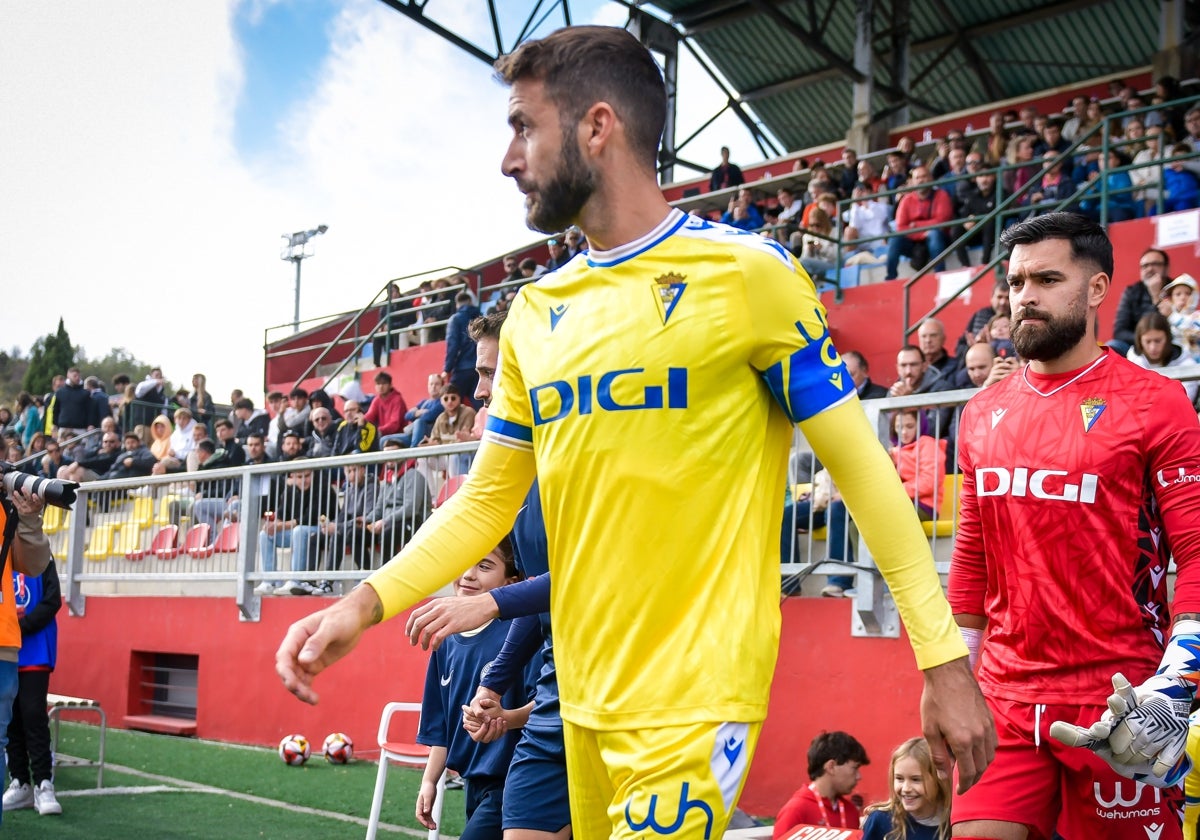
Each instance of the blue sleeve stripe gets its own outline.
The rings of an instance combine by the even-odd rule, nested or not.
[[[501,437],[532,444],[532,431],[531,427],[505,420],[490,414],[486,421],[485,431]]]

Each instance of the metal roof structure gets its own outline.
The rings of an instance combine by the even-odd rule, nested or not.
[[[853,98],[870,82],[870,122],[874,125],[899,125],[1115,73],[1144,68],[1159,49],[1176,47],[1200,29],[1198,4],[1187,0],[770,0],[612,0],[629,9],[631,29],[664,59],[669,90],[679,49],[689,50],[729,95],[727,106],[742,119],[767,159],[845,138],[853,122]],[[481,5],[495,37],[483,48],[428,14],[438,8],[433,0],[380,0],[488,63],[525,40],[572,21],[570,0],[489,0]],[[663,152],[664,175],[674,163],[705,171],[678,154],[692,137],[677,141],[670,122]]]

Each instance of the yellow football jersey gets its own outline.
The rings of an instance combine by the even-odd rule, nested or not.
[[[756,721],[764,718],[779,632],[778,538],[792,425],[852,397],[855,388],[832,344],[813,284],[785,250],[772,241],[673,211],[658,229],[618,250],[581,256],[522,290],[503,328],[495,394],[488,418],[488,441],[534,449],[549,543],[556,654],[564,718],[592,728],[633,728],[704,721]]]
[[[498,368],[485,436],[468,481],[424,526],[399,556],[368,579],[390,618],[484,555],[510,526],[537,469],[548,541],[562,718],[581,727],[610,730],[725,721],[755,722],[765,718],[779,635],[779,533],[792,424],[798,421],[835,478],[890,585],[923,669],[967,655],[937,578],[926,541],[893,466],[858,407],[854,386],[829,338],[825,312],[806,273],[776,242],[672,211],[653,232],[616,250],[586,254],[521,289],[502,332]]]

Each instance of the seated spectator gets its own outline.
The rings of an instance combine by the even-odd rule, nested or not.
[[[786,245],[788,235],[798,230],[799,222],[799,215],[803,209],[802,202],[796,198],[793,190],[789,187],[783,186],[778,189],[776,194],[779,204],[778,223],[784,226],[783,230],[779,231],[777,238]]]
[[[358,402],[354,400],[347,400],[343,407],[345,418],[336,430],[335,455],[342,455],[360,452],[364,453],[377,451],[379,447],[378,431],[375,425],[366,420]]]
[[[865,186],[868,194],[877,194],[887,189],[886,181],[880,177],[873,162],[869,160],[863,159],[858,162],[857,171],[857,186]]]
[[[457,309],[447,325],[447,338],[443,368],[443,380],[453,384],[465,397],[464,401],[474,406],[473,395],[478,376],[475,367],[476,356],[475,345],[469,338],[468,329],[470,322],[481,315],[479,308],[474,305],[465,293],[460,293],[456,298]]]
[[[462,402],[458,389],[448,384],[443,390],[441,398],[443,412],[437,418],[432,429],[429,442],[433,444],[450,444],[458,441],[457,432],[463,429],[469,429],[474,424],[476,410]]]
[[[269,417],[266,434],[266,442],[268,450],[273,456],[278,454],[279,440],[283,425],[279,420],[286,407],[287,399],[281,391],[271,391],[266,396],[267,408],[265,412]],[[236,411],[234,417],[236,429]]]
[[[845,238],[850,241],[866,239],[867,241],[857,248],[868,253],[885,242],[882,238],[888,233],[892,210],[891,206],[883,200],[874,198],[870,193],[871,187],[860,183],[854,188],[852,196],[855,200],[847,212]]]
[[[522,278],[528,280],[534,279],[540,276],[546,272],[546,268],[537,264],[535,260],[531,258],[524,258],[519,264],[519,270]]]
[[[573,225],[564,233],[564,240],[569,257],[573,257],[588,250],[588,244],[580,228]]]
[[[191,437],[192,447],[185,460],[186,471],[191,472],[196,471],[199,467],[200,462],[198,454],[200,442],[210,438],[206,428],[198,422],[193,422],[191,431],[192,431]]]
[[[924,243],[927,247],[927,258],[931,259],[941,254],[947,244],[944,231],[939,228],[903,234],[911,228],[948,223],[953,218],[953,208],[948,194],[932,186],[928,168],[918,167],[912,171],[911,185],[916,189],[903,195],[898,203],[896,215],[896,231],[901,234],[890,239],[888,245],[886,280],[897,279],[899,262],[902,256],[913,256],[916,243]],[[938,271],[944,270],[944,263],[938,263],[934,268]]]
[[[985,334],[988,342],[998,357],[1016,356],[1016,351],[1011,339],[1011,315],[1007,312],[998,312],[988,322]]]
[[[274,418],[274,423],[278,431],[277,437],[290,430],[295,432],[306,439],[311,430],[309,419],[311,411],[308,400],[308,391],[298,386],[289,391],[286,408]]]
[[[150,448],[157,462],[171,456],[171,438],[173,431],[172,422],[162,415],[157,415],[150,424],[151,443]]]
[[[1126,141],[1121,145],[1127,155],[1133,158],[1146,148],[1146,128],[1140,117],[1129,117],[1126,124],[1124,137]]]
[[[405,349],[409,346],[410,336],[409,328],[416,324],[416,316],[411,310],[411,303],[403,300],[403,294],[398,284],[393,282],[388,284],[386,292],[387,296],[380,313],[379,329],[372,340],[372,356],[374,368],[387,365],[391,351]]]
[[[1063,124],[1061,131],[1063,138],[1072,143],[1079,137],[1081,127],[1085,124],[1089,97],[1078,95],[1071,100],[1071,109],[1070,114]]]
[[[983,157],[989,166],[998,166],[1005,158],[1010,138],[1006,128],[1003,112],[997,111],[991,114],[989,118],[989,134],[982,140],[977,143],[977,150]]]
[[[372,540],[368,538],[360,520],[365,517],[374,509],[379,485],[366,465],[348,464],[343,467],[344,480],[342,484],[343,500],[335,515],[321,525],[323,552],[321,567],[322,571],[337,571],[344,555],[349,553],[356,569],[371,568],[370,551]],[[315,586],[318,594],[332,593],[332,585],[327,581],[321,581]]]
[[[889,389],[889,396],[896,397],[939,390],[941,375],[939,370],[930,366],[920,348],[912,345],[904,345],[897,354],[897,380]]]
[[[914,504],[921,521],[932,521],[940,503],[944,485],[947,443],[946,438],[937,439],[921,430],[921,414],[916,408],[898,410],[892,414],[892,438],[894,445],[890,452],[907,494]]]
[[[841,152],[841,158],[842,164],[835,180],[835,184],[839,198],[845,199],[850,197],[855,186],[859,183],[858,174],[858,155],[855,149],[848,147],[844,147]]]
[[[173,452],[173,456],[184,462],[194,448],[196,443],[195,432],[198,425],[189,408],[179,407],[173,414],[175,426],[171,439],[171,445]]]
[[[823,211],[832,219],[836,218],[837,210],[837,195],[831,191],[822,191],[813,203],[806,205],[801,215],[801,229],[810,229],[812,225],[812,216],[819,209]]]
[[[938,145],[935,157],[930,162],[929,166],[933,180],[940,181],[957,174],[965,174],[965,161],[967,146],[961,131],[951,130]]]
[[[1163,167],[1150,165],[1162,159],[1161,128],[1156,126],[1148,129],[1144,139],[1145,147],[1134,155],[1132,164],[1135,168],[1130,170],[1129,175],[1134,186],[1140,188],[1134,194],[1135,203],[1140,203],[1141,213],[1145,216],[1153,215],[1157,210],[1157,202]]]
[[[336,517],[336,498],[333,494],[320,492],[314,485],[314,471],[300,457],[296,461],[300,468],[287,474],[286,484],[276,498],[276,508],[267,514],[259,536],[259,553],[264,574],[273,574],[276,569],[276,549],[291,548],[291,569],[293,573],[315,571],[315,550],[322,520]],[[307,595],[316,593],[313,585],[293,578],[277,586],[265,579],[255,589],[256,594]]]
[[[826,278],[828,272],[836,270],[837,243],[830,238],[833,234],[833,223],[828,213],[818,207],[810,216],[806,232],[802,234],[800,258],[801,264],[813,281],[818,283]]]
[[[997,357],[996,352],[990,343],[980,342],[970,346],[964,353],[965,361],[963,376],[957,384],[961,387],[982,388],[991,372],[994,361]],[[957,435],[950,435],[956,440]]]
[[[121,447],[121,440],[114,429],[103,433],[100,448],[93,452],[85,451],[79,459],[60,468],[57,475],[59,479],[78,482],[96,481],[107,473],[116,459]]]
[[[1089,184],[1100,175],[1100,158],[1101,150],[1099,146],[1091,147],[1085,145],[1080,147],[1081,154],[1076,157],[1071,175],[1072,180],[1078,185]]]
[[[251,434],[258,434],[266,438],[270,424],[270,419],[266,412],[261,409],[255,409],[252,401],[248,398],[242,397],[234,403],[233,414],[236,419],[235,428],[235,437],[238,442],[244,445]]]
[[[1071,142],[1063,137],[1062,129],[1056,122],[1048,121],[1039,141],[1034,144],[1034,157],[1044,158],[1047,151],[1053,151],[1061,155],[1070,147]]]
[[[333,398],[321,387],[312,391],[309,395],[308,400],[310,412],[310,423],[311,421],[311,412],[321,406],[330,412],[331,421],[335,426],[341,422],[342,416],[336,408]]]
[[[938,318],[925,318],[918,329],[918,344],[928,366],[937,370],[942,378],[951,377],[960,368],[959,360],[950,354],[945,348],[946,334],[944,325]]]
[[[1129,165],[1130,159],[1121,150],[1112,149],[1109,153],[1097,176],[1093,178],[1087,188],[1081,193],[1082,199],[1079,203],[1079,212],[1097,221],[1101,219],[1102,209],[1105,205],[1101,187],[1102,182],[1107,190],[1107,224],[1133,219],[1136,215],[1136,209],[1132,181],[1128,172],[1115,170]]]
[[[427,440],[432,430],[434,423],[443,410],[441,399],[445,381],[439,372],[429,376],[427,382],[428,396],[407,412],[404,418],[409,421],[401,432],[389,438],[397,440],[404,449],[419,445]]]
[[[310,414],[312,430],[306,442],[307,457],[314,458],[332,457],[337,454],[337,430],[334,425],[330,410],[324,407],[313,408]]]
[[[303,438],[294,430],[289,429],[282,436],[280,440],[280,450],[277,460],[281,462],[286,462],[304,458],[305,456],[305,445],[307,441]]]
[[[1187,168],[1186,161],[1175,160],[1165,166],[1161,172],[1164,191],[1164,212],[1172,212],[1193,209],[1200,205],[1200,181],[1195,174]],[[1186,143],[1178,143],[1171,150],[1173,157],[1192,153],[1192,147]]]
[[[730,162],[730,148],[722,146],[720,150],[721,162],[712,172],[710,176],[709,186],[710,192],[737,186],[744,183],[743,173],[737,165]]]
[[[1172,342],[1170,324],[1166,316],[1156,311],[1144,315],[1137,324],[1134,343],[1127,355],[1129,360],[1146,369],[1161,371],[1162,369],[1195,364],[1195,360],[1180,346]],[[1191,381],[1182,383],[1189,399],[1194,402],[1200,387],[1200,382]]]
[[[1170,302],[1170,311],[1167,315],[1171,328],[1173,342],[1184,348],[1193,359],[1200,359],[1200,314],[1196,309],[1196,300],[1197,282],[1188,274],[1182,274],[1176,278],[1163,289],[1163,298]]]
[[[891,793],[888,800],[868,806],[864,811],[863,840],[884,840],[898,838],[906,840],[940,840],[950,834],[951,787],[949,779],[940,778],[927,742],[922,738],[912,738],[900,745],[892,754],[889,770]]]
[[[431,502],[427,482],[416,466],[415,459],[386,464],[374,506],[357,521],[371,540],[371,545],[381,548],[385,562],[403,547],[428,516]],[[391,442],[384,444],[384,451],[400,449],[398,444]]]
[[[381,437],[399,433],[402,429],[404,416],[407,411],[406,403],[401,393],[393,388],[391,375],[385,371],[379,371],[374,378],[377,393],[365,416],[366,421],[372,423],[376,426]]]
[[[788,836],[798,825],[826,826],[832,828],[859,829],[859,811],[849,797],[861,779],[860,768],[870,763],[865,749],[855,738],[842,731],[822,732],[812,742],[807,754],[808,773],[811,783],[799,788],[779,812],[773,829],[772,840],[780,840]]]
[[[50,438],[46,443],[43,455],[39,462],[39,476],[45,478],[56,478],[59,471],[62,467],[73,462],[65,453],[56,439]]]
[[[910,136],[903,136],[898,140],[896,149],[906,160],[909,172],[915,167],[925,165],[923,158],[917,153],[915,141]]]
[[[107,472],[103,474],[104,479],[116,479],[149,476],[156,461],[155,457],[144,444],[140,436],[134,431],[125,432],[123,440],[123,451],[119,452]]]
[[[548,240],[547,245],[549,256],[546,266],[548,271],[554,271],[566,264],[571,258],[564,241],[556,237]]]
[[[1064,171],[1064,160],[1056,150],[1048,150],[1042,156],[1044,173],[1040,184],[1032,188],[1032,192],[1026,194],[1019,202],[1032,208],[1030,215],[1055,209],[1059,203],[1071,198],[1077,190],[1077,186]],[[1066,205],[1063,209],[1070,210],[1072,205]]]
[[[1126,354],[1133,344],[1136,325],[1142,316],[1152,311],[1169,312],[1170,304],[1162,301],[1162,294],[1169,277],[1169,257],[1165,250],[1149,247],[1142,254],[1139,260],[1140,281],[1132,284],[1123,290],[1114,320],[1113,337],[1107,344],[1122,355]]]
[[[861,353],[851,350],[841,355],[848,372],[855,384],[856,391],[860,400],[882,398],[888,395],[886,388],[872,381],[869,376],[869,366],[867,360]]]
[[[214,428],[217,446],[225,451],[228,466],[241,466],[245,464],[246,458],[244,447],[236,441],[233,424],[225,417],[221,417],[214,421]]]
[[[1034,147],[1036,140],[1035,135],[1025,134],[1018,134],[1011,138],[1005,160],[1012,168],[1005,169],[1003,173],[1005,188],[1005,195],[1009,195],[1019,190],[1027,184],[1040,169],[1040,164],[1034,159]]]
[[[1010,312],[1008,283],[1006,278],[1002,277],[995,281],[989,305],[977,310],[971,317],[963,334],[958,340],[955,352],[956,356],[962,357],[967,348],[978,342],[988,340],[984,335],[987,326],[992,317],[998,314]]]
[[[751,191],[743,188],[739,190],[736,196],[730,198],[727,210],[720,219],[721,223],[743,230],[751,231],[760,229],[764,223],[762,216],[752,199]]]

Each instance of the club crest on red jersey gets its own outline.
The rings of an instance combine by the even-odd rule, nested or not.
[[[674,311],[686,288],[686,276],[671,272],[656,277],[653,286],[655,298],[665,327]]]
[[[1106,409],[1106,401],[1101,398],[1091,398],[1084,401],[1080,406],[1083,422],[1085,434],[1090,431]]]

